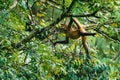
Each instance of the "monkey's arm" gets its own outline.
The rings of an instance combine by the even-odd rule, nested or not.
[[[63,41],[58,41],[52,44],[55,46],[58,42],[58,44],[65,44],[69,43],[69,36],[66,35],[66,39]],[[70,21],[67,27],[65,28],[68,29],[64,31],[67,31],[63,33],[67,34],[65,33],[68,32],[69,32],[71,28],[72,22],[73,24],[73,20],[74,19],[70,18]]]
[[[54,47],[56,44],[65,44],[69,43],[69,38],[67,36],[66,39],[62,41],[56,41],[54,44],[53,42]]]
[[[79,30],[79,35],[82,36],[92,36],[96,35],[96,33],[92,33],[86,32],[80,32]]]

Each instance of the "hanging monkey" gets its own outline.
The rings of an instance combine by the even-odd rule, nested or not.
[[[82,39],[82,44],[85,50],[87,58],[90,59],[89,50],[88,46],[87,45],[87,36],[93,36],[97,33],[92,33],[86,32],[83,26],[82,26],[77,18],[71,18],[69,23],[68,26],[63,24],[61,30],[62,32],[66,34],[66,39],[63,41],[58,41],[54,43],[54,47],[57,43],[61,44],[59,43],[63,44],[67,44],[69,42],[69,38],[74,39],[78,39],[81,35]],[[77,25],[77,29],[76,29],[71,26],[73,22]]]

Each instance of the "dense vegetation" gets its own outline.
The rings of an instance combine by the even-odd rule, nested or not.
[[[0,0],[0,80],[119,80],[120,78],[120,35],[120,0]],[[69,22],[70,17],[74,17],[78,18],[80,22],[84,25],[86,30],[90,32],[96,32],[97,34],[95,37],[89,36],[87,42],[89,46],[90,52],[91,60],[87,60],[84,49],[82,45],[81,39],[74,40],[70,40],[68,44],[58,44],[54,47],[53,42],[60,40],[64,40],[65,36],[60,30],[61,24]]]

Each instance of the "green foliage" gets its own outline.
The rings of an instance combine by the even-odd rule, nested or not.
[[[84,17],[78,19],[84,24],[90,24],[89,19],[93,21],[97,22],[98,26],[93,29],[98,29],[99,31],[103,31],[114,40],[104,37],[104,35],[100,33],[97,34],[96,37],[89,37],[88,43],[90,50],[91,60],[87,60],[86,57],[85,52],[82,46],[81,47],[82,43],[80,39],[76,40],[70,40],[70,43],[66,45],[58,44],[55,49],[54,45],[53,47],[53,43],[56,39],[59,35],[59,37],[57,40],[61,40],[65,39],[63,34],[58,34],[54,31],[56,27],[60,27],[60,24],[59,24],[48,30],[46,28],[46,31],[36,36],[20,47],[20,48],[16,49],[13,45],[16,44],[26,37],[30,35],[30,32],[25,31],[26,22],[30,22],[29,18],[28,20],[28,14],[30,17],[30,13],[28,9],[26,4],[26,0],[16,0],[18,1],[16,6],[12,9],[10,9],[10,6],[14,4],[14,0],[0,0],[0,80],[119,80],[120,78],[120,58],[118,57],[115,61],[111,61],[111,58],[120,50],[120,46],[119,43],[115,43],[114,41],[120,40],[120,35],[119,37],[120,31],[120,21],[119,23],[120,14],[119,16],[120,10],[120,1],[118,0],[92,0],[87,2],[86,0],[75,0],[77,1],[73,7],[70,13],[71,14],[82,14],[91,13],[97,10],[98,9],[102,8],[102,10],[97,12],[96,16],[98,16],[101,18],[89,17],[90,18]],[[34,0],[28,0],[29,6],[34,9],[34,8],[37,9],[37,13],[32,16],[37,24],[35,26],[31,25],[30,26],[34,29],[42,29],[47,26],[52,22],[55,21],[56,18],[60,16],[63,11],[62,10],[63,5],[62,0],[52,0],[56,2],[51,2],[51,0],[40,0],[42,1],[37,0],[34,7],[31,6],[34,4]],[[65,9],[68,9],[68,6],[71,4],[72,0],[65,0]],[[65,22],[64,21],[64,20],[60,22],[61,23]],[[92,29],[89,31],[93,31]]]

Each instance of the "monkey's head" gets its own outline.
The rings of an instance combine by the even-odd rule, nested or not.
[[[67,30],[67,25],[63,24],[61,24],[60,32],[64,32],[64,34]]]

